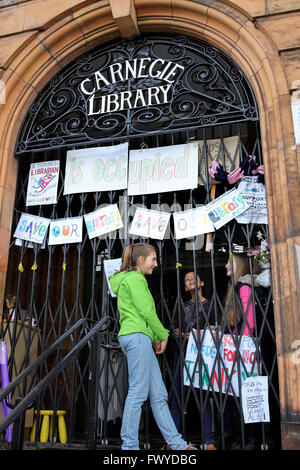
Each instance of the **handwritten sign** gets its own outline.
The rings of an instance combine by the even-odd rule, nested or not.
[[[64,194],[68,194],[92,192],[103,191],[120,190],[127,187],[128,148],[128,143],[105,147],[100,147],[76,150],[69,151],[67,152]]]
[[[141,237],[157,239],[162,240],[169,222],[171,214],[169,213],[162,212],[140,208],[137,208],[130,229],[130,234],[137,235]]]
[[[122,262],[122,258],[117,258],[119,259],[104,260],[104,270],[110,294],[112,297],[116,297],[116,296],[112,290],[110,284],[109,277],[115,273],[120,270]]]
[[[148,194],[173,191],[196,188],[198,184],[198,144],[193,143],[189,144],[169,146],[163,147],[139,150],[132,150],[129,154],[128,195]]]
[[[219,197],[205,206],[209,217],[215,228],[218,229],[235,218],[239,215],[243,213],[249,207],[247,203],[237,189],[232,189]]]
[[[257,376],[255,377],[247,377],[242,386],[242,404],[244,419],[245,423],[264,422],[270,422],[270,416],[268,398],[268,376]]]
[[[112,204],[99,209],[91,213],[84,215],[88,235],[90,239],[100,236],[115,230],[123,227],[123,225],[117,204]]]
[[[241,181],[238,186],[238,190],[242,196],[244,201],[248,204],[248,209],[236,218],[237,222],[244,224],[251,223],[264,224],[268,224],[268,219],[265,188],[265,185],[257,182],[258,176],[245,176]]]
[[[65,244],[81,242],[82,240],[82,233],[83,217],[77,217],[75,218],[71,218],[61,219],[50,221],[49,232],[49,237],[48,244],[51,245]]]
[[[17,238],[35,243],[42,244],[48,228],[51,219],[47,219],[36,216],[30,214],[22,213],[18,224],[13,237]]]
[[[174,223],[175,239],[189,238],[190,237],[212,232],[215,232],[214,226],[209,218],[205,207],[201,207],[197,208],[179,212],[173,214]]]
[[[57,191],[59,176],[60,160],[53,161],[34,163],[30,164],[30,169],[28,182],[26,202],[26,206],[42,205],[55,204],[57,201]]]
[[[227,334],[222,336],[220,332],[213,331],[214,338],[209,330],[205,331],[201,329],[199,339],[197,336],[197,331],[193,330],[194,334],[190,334],[186,352],[184,374],[184,384],[189,386],[191,382],[195,388],[200,388],[201,386],[206,390],[211,389],[210,380],[214,390],[233,395],[239,396],[237,359],[236,356],[236,349],[231,335]],[[239,350],[240,356],[240,372],[241,382],[245,381],[246,377],[252,372],[252,376],[258,376],[257,364],[253,365],[255,361],[255,345],[251,337],[243,336],[241,342]],[[198,358],[198,343],[200,346],[200,361]],[[201,363],[201,370],[198,368]]]

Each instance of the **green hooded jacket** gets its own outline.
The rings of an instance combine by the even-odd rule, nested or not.
[[[118,336],[136,333],[142,333],[149,336],[153,342],[160,341],[167,339],[169,334],[168,330],[164,328],[157,315],[154,300],[151,294],[146,280],[141,271],[123,271],[118,273],[111,275],[109,279],[112,290],[117,296],[117,304],[120,315],[120,330]]]

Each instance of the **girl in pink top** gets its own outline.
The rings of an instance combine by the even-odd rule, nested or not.
[[[232,254],[225,267],[227,271],[227,276],[231,278],[233,282],[229,285],[225,304],[225,318],[222,320],[233,330],[233,334],[249,336],[254,332],[254,314],[251,290],[251,277],[249,273],[249,259],[246,254]]]

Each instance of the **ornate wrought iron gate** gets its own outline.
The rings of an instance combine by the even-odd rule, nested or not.
[[[114,326],[101,350],[99,402],[99,440],[102,444],[119,442],[120,421],[126,388],[126,368],[116,340],[118,314],[115,300],[108,295],[103,266],[104,259],[120,257],[123,247],[133,239],[127,231],[138,204],[149,208],[175,212],[208,203],[228,188],[221,183],[215,185],[208,172],[213,159],[217,159],[227,171],[234,170],[247,155],[256,155],[257,161],[262,164],[258,114],[254,96],[243,73],[220,51],[196,40],[176,35],[148,35],[135,40],[115,43],[81,57],[55,77],[41,93],[31,108],[21,130],[16,148],[19,164],[19,173],[12,234],[22,212],[26,212],[26,195],[30,163],[60,159],[60,171],[57,204],[31,207],[30,213],[52,219],[79,216],[93,211],[102,204],[117,203],[124,223],[124,229],[90,241],[86,232],[80,244],[42,247],[35,244],[31,248],[26,241],[10,249],[6,292],[16,295],[17,313],[20,319],[19,324],[3,323],[6,336],[11,343],[10,373],[19,373],[29,361],[33,345],[39,353],[80,317],[87,317],[94,321],[108,314],[115,319]],[[200,445],[204,443],[204,410],[208,402],[212,405],[214,438],[219,448],[229,448],[233,438],[229,438],[227,416],[233,417],[233,428],[245,447],[247,441],[248,425],[244,424],[240,397],[229,395],[231,377],[225,394],[212,390],[213,374],[207,378],[211,393],[197,392],[194,386],[175,388],[174,353],[185,349],[186,339],[173,338],[184,296],[182,272],[204,272],[206,280],[206,297],[210,299],[216,313],[213,324],[219,325],[224,312],[224,300],[227,288],[226,265],[229,252],[241,246],[244,250],[255,244],[258,229],[268,237],[267,225],[242,225],[233,220],[210,236],[199,236],[189,240],[175,240],[172,221],[164,241],[145,240],[156,246],[159,266],[148,281],[156,302],[158,315],[165,326],[170,328],[171,336],[167,352],[160,360],[163,373],[171,398],[175,396],[182,418],[184,436]],[[128,197],[126,190],[68,195],[63,195],[66,150],[118,142],[129,141],[129,150],[180,144],[200,140],[198,189]],[[62,377],[61,381],[50,387],[42,399],[44,407],[69,410],[67,422],[73,437],[85,434],[85,410],[88,400],[87,375],[89,355],[87,350]],[[271,288],[264,304],[256,304],[255,315],[263,317],[253,334],[257,352],[264,332],[268,331],[270,346],[268,359],[262,360],[260,354],[256,353],[253,368],[258,360],[262,375],[268,375],[271,410],[271,424],[257,424],[255,431],[260,443],[264,445],[279,439],[279,411],[276,355]],[[141,441],[146,446],[162,446],[162,441],[146,402],[141,421]],[[130,95],[123,95],[123,106],[101,101],[101,97],[126,93],[117,63],[129,63],[127,70]],[[161,87],[170,70],[162,68],[168,61],[178,65],[166,102]],[[142,95],[135,109],[133,103],[139,89],[155,88],[156,101],[144,106]],[[20,363],[16,363],[18,344],[23,334],[26,353]],[[146,58],[156,61],[149,75]],[[235,361],[242,370],[245,359],[237,355]],[[101,94],[97,94],[97,78],[102,79]],[[176,367],[181,373],[185,367],[181,358]],[[214,373],[222,365],[218,353]],[[96,73],[100,70],[107,72],[103,79]],[[203,366],[204,360],[201,352],[198,359]],[[36,327],[31,325],[32,317],[37,323]]]

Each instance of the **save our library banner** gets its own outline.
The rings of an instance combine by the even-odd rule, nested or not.
[[[198,184],[198,164],[201,147],[200,143],[193,143],[148,149],[128,151],[128,143],[113,146],[69,151],[67,155],[64,185],[64,195],[86,192],[105,191],[127,189],[128,195],[136,195],[149,194],[196,188]],[[160,240],[164,238],[171,216],[174,222],[174,235],[177,240],[215,231],[233,219],[242,217],[239,223],[255,222],[256,207],[260,206],[261,215],[265,200],[264,185],[257,182],[257,176],[243,178],[239,186],[225,193],[207,205],[172,214],[138,207],[130,227],[130,234]],[[84,220],[89,238],[98,237],[124,227],[117,204],[110,204],[84,216],[52,220],[26,213],[22,214],[13,237],[42,245],[49,227],[48,245],[82,242],[83,219]],[[26,206],[56,203],[59,172],[59,161],[31,164],[28,182]],[[265,212],[265,223],[267,223],[267,217]],[[232,145],[232,137],[228,144]]]

